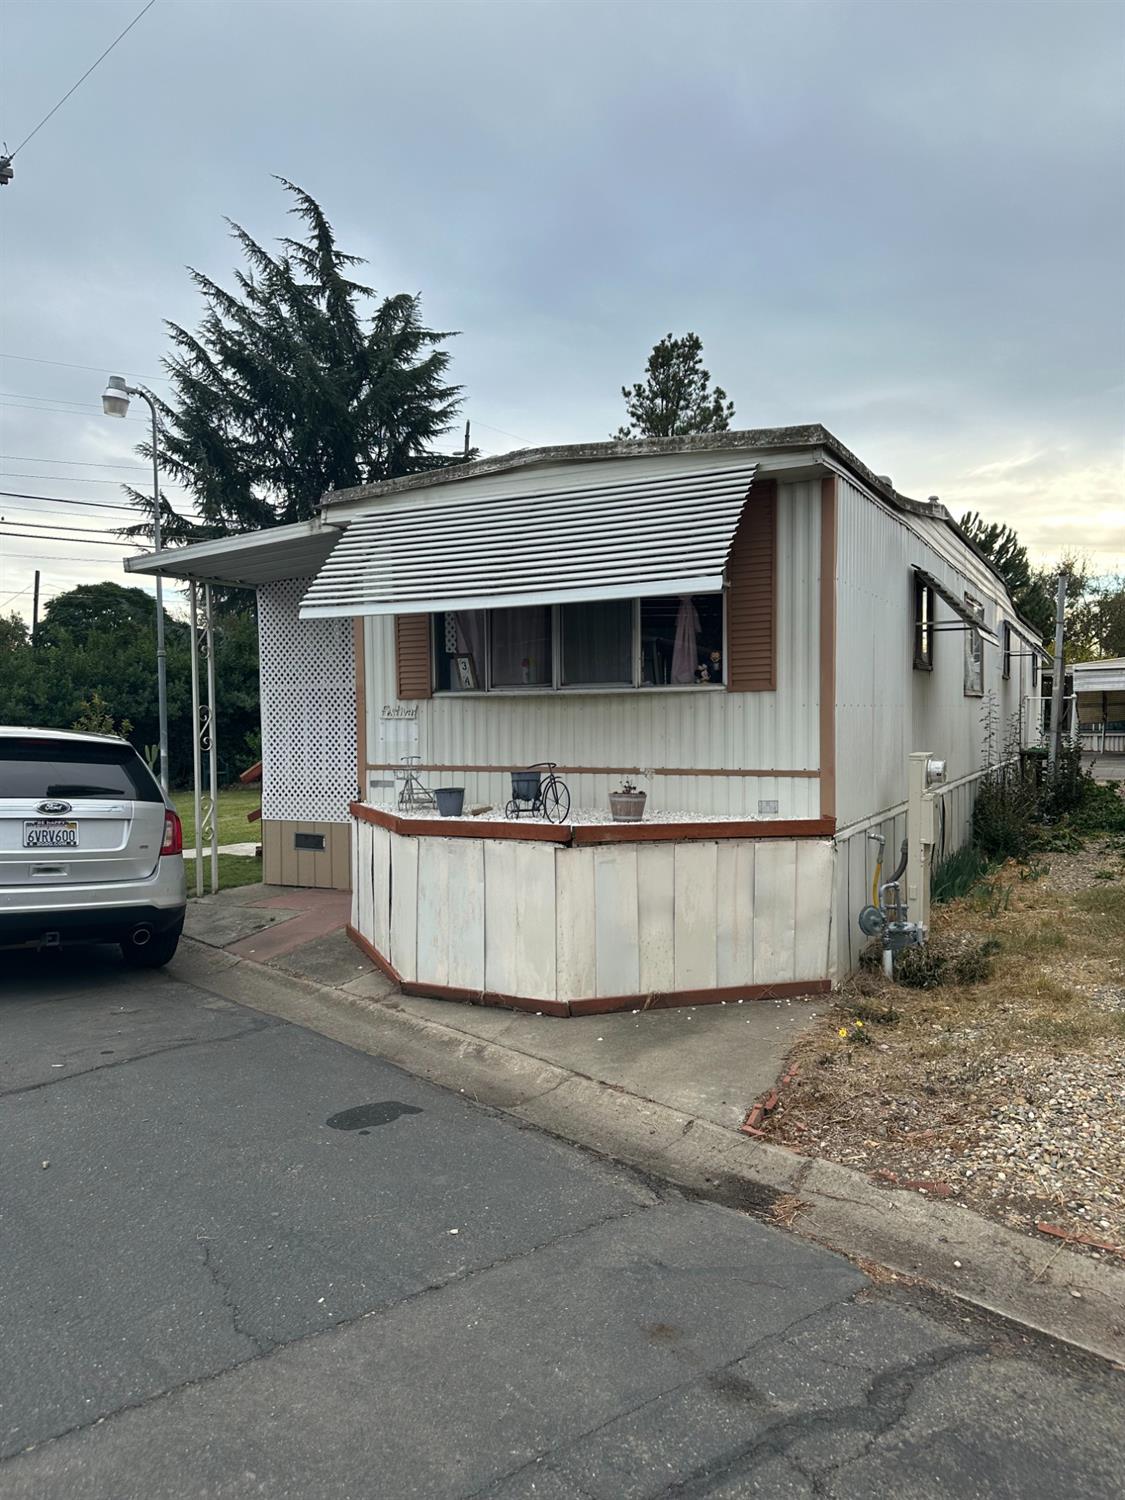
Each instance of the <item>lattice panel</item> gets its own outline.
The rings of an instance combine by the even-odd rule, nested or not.
[[[258,593],[263,771],[263,819],[349,822],[347,807],[356,790],[356,686],[351,619],[298,620],[298,608],[310,580],[298,579],[260,586]]]

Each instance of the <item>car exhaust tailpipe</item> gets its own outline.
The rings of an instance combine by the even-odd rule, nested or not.
[[[152,936],[152,931],[150,927],[146,925],[140,925],[132,931],[130,940],[133,946],[138,948],[143,947],[148,944]]]

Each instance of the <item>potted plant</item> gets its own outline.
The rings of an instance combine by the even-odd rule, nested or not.
[[[639,821],[643,819],[647,795],[645,791],[637,789],[631,781],[625,778],[620,789],[609,792],[609,799],[611,815],[614,821]]]

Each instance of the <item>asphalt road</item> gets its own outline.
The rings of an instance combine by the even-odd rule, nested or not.
[[[5,1500],[187,1500],[202,1497],[625,1500],[635,1497],[999,1497],[1118,1496],[1125,1457],[1124,1377],[1101,1364],[908,1288],[875,1284],[845,1260],[735,1211],[687,1199],[317,1035],[210,995],[164,974],[127,974],[102,950],[28,961],[0,955],[0,1495]]]

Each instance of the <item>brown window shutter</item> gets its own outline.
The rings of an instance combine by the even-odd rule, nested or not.
[[[773,691],[776,687],[776,523],[777,489],[775,480],[754,482],[733,543],[727,569],[729,586],[727,608],[727,685],[729,692]]]
[[[399,615],[395,617],[395,636],[397,695],[400,700],[429,699],[432,691],[431,648],[431,616],[427,614]]]

